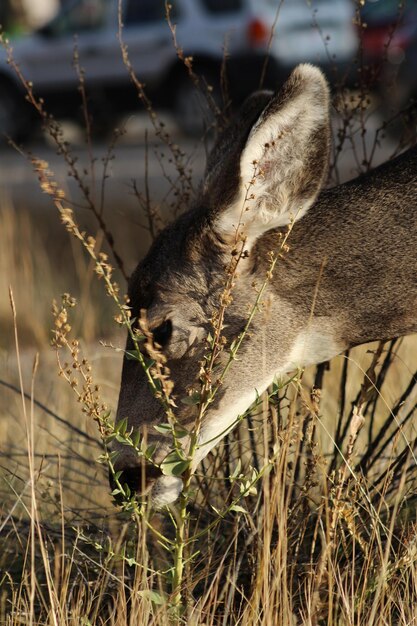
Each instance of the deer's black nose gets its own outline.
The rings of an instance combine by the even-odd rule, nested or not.
[[[109,480],[112,491],[118,488],[118,482],[121,486],[126,485],[129,487],[131,494],[143,495],[147,492],[158,477],[162,476],[162,472],[157,466],[142,464],[141,465],[128,467],[123,469],[119,467],[118,471],[123,470],[117,481],[116,481],[112,472],[109,473]],[[123,497],[120,493],[117,499]]]

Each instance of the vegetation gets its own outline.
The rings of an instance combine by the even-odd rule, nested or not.
[[[417,622],[416,480],[417,476],[415,418],[416,402],[415,337],[355,349],[331,362],[278,381],[240,420],[235,429],[192,473],[190,467],[196,437],[186,458],[178,450],[182,433],[177,425],[165,363],[143,321],[139,332],[134,331],[124,290],[129,267],[121,252],[120,234],[108,225],[103,200],[114,146],[121,134],[117,130],[99,169],[88,132],[89,168],[80,168],[57,123],[48,114],[25,77],[21,76],[30,99],[83,197],[83,212],[74,207],[46,162],[22,150],[60,216],[45,243],[41,220],[28,214],[16,215],[7,200],[2,201],[0,239],[1,323],[2,329],[0,394],[4,400],[1,410],[0,623],[9,625],[221,625],[409,625]],[[183,476],[185,489],[179,503],[163,511],[152,511],[146,499],[136,500],[113,470],[114,457],[108,445],[115,438],[152,461],[152,450],[123,422],[113,424],[126,330],[133,336],[136,357],[148,369],[149,379],[165,413],[162,427],[172,432],[173,446],[163,472]],[[360,170],[371,168],[383,141],[384,129],[372,129],[372,101],[363,84],[355,95],[343,90],[334,106],[338,117],[329,184],[334,184],[341,174],[341,156],[350,145]],[[191,200],[194,186],[186,156],[165,130],[128,62],[128,50],[122,46],[125,62],[153,124],[157,154],[170,154],[178,175],[169,179],[170,192],[165,201],[174,215]],[[215,390],[209,379],[220,350],[229,351],[231,368],[242,337],[226,347],[222,340],[222,314],[233,292],[238,253],[225,271],[225,289],[207,346],[199,394],[187,399],[200,406],[193,435]],[[165,222],[145,187],[144,193],[133,187],[152,238]],[[283,254],[291,254],[291,229],[271,256],[270,274]],[[88,131],[88,98],[83,73],[76,63]],[[107,484],[108,468],[114,474],[116,507],[112,504]],[[251,316],[262,303],[262,289],[252,297]],[[55,294],[52,318],[43,303],[51,292]],[[64,229],[72,241],[62,258]],[[146,341],[152,364],[140,351],[142,341]],[[355,140],[373,132],[371,144]],[[49,344],[49,329],[52,325],[52,351]]]

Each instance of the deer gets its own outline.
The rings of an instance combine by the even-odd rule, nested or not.
[[[307,63],[296,67],[278,93],[260,91],[250,95],[210,152],[199,195],[190,208],[162,230],[130,278],[128,292],[133,320],[145,315],[150,335],[166,361],[175,398],[183,398],[198,378],[212,318],[218,307],[225,281],[225,268],[236,250],[236,240],[242,245],[231,301],[224,311],[223,335],[229,344],[244,328],[255,283],[262,283],[269,266],[269,253],[287,231],[289,251],[281,256],[263,294],[266,305],[254,316],[248,340],[242,341],[238,355],[215,398],[203,416],[192,466],[193,470],[234,426],[237,418],[277,379],[296,369],[324,362],[359,344],[400,337],[417,331],[417,149],[413,148],[394,159],[349,182],[325,189],[331,146],[329,85],[321,70]],[[163,476],[159,466],[172,447],[172,438],[154,428],[164,421],[164,409],[149,387],[142,365],[126,355],[123,364],[116,420],[126,419],[130,431],[139,431],[154,448],[154,464],[144,464],[129,446],[116,444],[115,468],[132,492],[148,494],[156,509],[175,502],[184,487],[181,476]],[[193,429],[194,407],[177,402],[175,420],[186,430]],[[129,335],[125,353],[134,347]],[[187,436],[181,440],[186,451]]]

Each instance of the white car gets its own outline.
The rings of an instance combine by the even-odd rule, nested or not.
[[[353,21],[354,5],[350,0],[214,0],[170,0],[172,22],[176,24],[176,38],[185,55],[193,57],[193,69],[219,92],[221,67],[225,66],[229,94],[233,103],[237,104],[256,88],[264,86],[276,89],[296,63],[309,62],[320,65],[332,81],[335,71],[343,74],[356,54],[358,43]],[[118,0],[73,0],[53,20],[37,31],[13,42],[13,54],[25,77],[33,83],[36,93],[44,98],[49,111],[55,115],[76,118],[81,115],[77,76],[73,66],[74,45],[76,40],[80,63],[85,72],[93,117],[99,128],[113,123],[116,115],[130,111],[138,106],[138,98],[122,60],[118,36]],[[165,0],[123,0],[123,39],[128,47],[130,59],[139,79],[146,84],[146,91],[156,106],[165,106],[172,110],[183,130],[192,134],[202,128],[196,105],[195,87],[177,54],[166,18]],[[0,55],[0,131],[16,138],[22,137],[33,129],[33,120],[22,97],[22,88],[3,51]]]

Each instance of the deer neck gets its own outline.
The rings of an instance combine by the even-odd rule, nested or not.
[[[417,151],[414,149],[396,161],[356,180],[323,192],[319,197],[314,208],[295,224],[288,238],[289,250],[278,264],[272,288],[277,297],[288,304],[305,323],[318,328],[326,326],[326,334],[334,328],[333,334],[347,347],[369,341],[387,339],[417,331],[416,315],[417,301],[417,165]],[[256,249],[258,259],[265,258],[267,251],[277,245],[276,232],[263,237]]]

